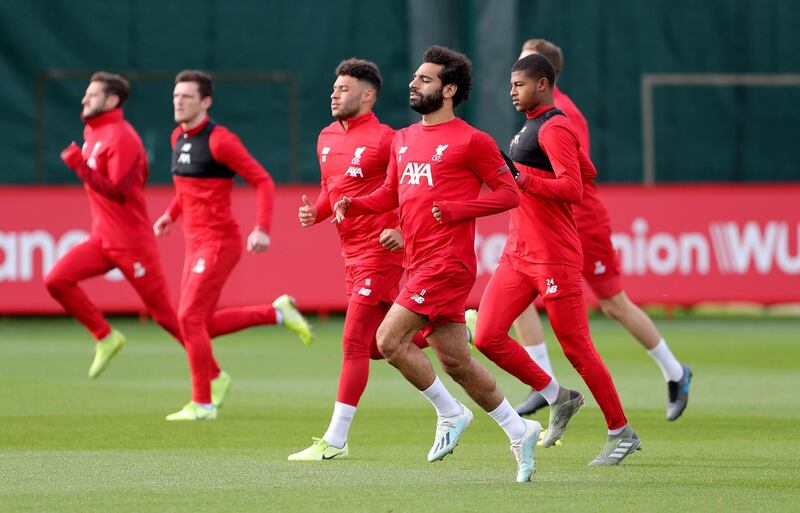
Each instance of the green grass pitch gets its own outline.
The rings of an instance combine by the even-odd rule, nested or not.
[[[602,318],[591,319],[594,338],[615,379],[630,420],[642,439],[643,449],[615,468],[586,467],[603,445],[606,426],[592,399],[570,425],[562,446],[537,451],[537,472],[529,485],[514,484],[515,466],[505,434],[448,379],[444,382],[476,412],[476,419],[452,456],[432,465],[425,460],[434,433],[434,414],[427,401],[384,362],[373,362],[370,382],[350,434],[351,459],[318,463],[287,462],[287,455],[308,445],[312,436],[322,436],[334,402],[340,359],[341,318],[316,322],[318,340],[307,348],[279,327],[256,328],[215,342],[217,358],[234,379],[229,397],[216,422],[168,423],[163,418],[189,400],[188,368],[181,348],[157,327],[126,318],[114,322],[128,336],[128,344],[99,379],[91,382],[86,376],[93,346],[84,330],[72,320],[0,320],[0,511],[5,512],[423,512],[471,512],[542,511],[598,512],[797,511],[800,498],[800,319],[697,319],[663,320],[658,323],[677,356],[692,366],[695,374],[688,411],[674,424],[664,421],[666,388],[654,362],[620,327]],[[547,333],[555,369],[561,383],[587,391]],[[504,392],[514,403],[526,393],[525,387],[489,363]]]

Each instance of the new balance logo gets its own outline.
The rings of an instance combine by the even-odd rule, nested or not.
[[[404,154],[408,149],[408,147],[406,146],[401,146],[397,152],[397,159],[398,163],[400,163],[402,159],[402,154]]]
[[[345,173],[345,176],[356,177],[364,178],[362,177],[364,177],[362,169],[359,167],[350,166]]]
[[[549,277],[546,281],[547,288],[546,286],[545,296],[546,295],[555,294],[558,290],[558,286],[554,283],[554,279]]]
[[[404,184],[404,180],[408,178],[407,185],[419,185],[421,178],[426,178],[428,186],[433,186],[433,183],[431,171],[431,165],[428,163],[419,163],[409,162],[406,166],[400,179],[400,184]]]
[[[426,289],[422,289],[418,294],[414,294],[409,298],[413,301],[418,304],[420,304],[424,303],[425,299],[424,297],[426,293]]]
[[[87,166],[94,170],[95,170],[97,165],[96,162],[96,157],[102,145],[102,140],[95,143],[90,156],[87,161]]]
[[[194,267],[192,272],[194,273],[201,274],[205,271],[206,267],[206,263],[204,258],[199,258],[196,263]]]
[[[323,147],[321,153],[321,162],[323,162],[323,163],[327,161],[327,156],[330,151],[331,148],[329,147]]]
[[[354,153],[354,157],[351,162],[351,164],[356,166],[360,165],[361,157],[367,147],[360,147],[356,148]]]
[[[597,260],[595,263],[594,275],[601,275],[605,273],[607,269],[606,267],[601,260]]]
[[[432,159],[434,161],[439,162],[442,160],[444,151],[448,148],[449,145],[445,144],[443,145],[438,145],[436,152],[433,156]]]
[[[146,275],[146,270],[144,266],[139,262],[134,262],[133,266],[134,272],[134,278],[140,278]]]
[[[363,287],[359,290],[358,294],[367,297],[365,296],[370,296],[372,292],[372,290],[368,288]]]

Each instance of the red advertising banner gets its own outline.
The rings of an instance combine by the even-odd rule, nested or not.
[[[768,304],[800,301],[800,185],[708,186],[602,186],[601,193],[611,213],[614,244],[624,273],[623,286],[635,302],[688,305],[704,302],[750,302]],[[49,297],[42,278],[62,254],[86,236],[90,222],[88,204],[81,187],[1,187],[0,192],[0,314],[61,313],[59,305]],[[317,190],[315,186],[282,186],[277,189],[271,248],[263,255],[245,254],[223,291],[220,306],[268,302],[284,292],[296,296],[301,309],[331,312],[344,309],[344,273],[336,230],[326,223],[303,230],[295,217],[302,193],[315,197]],[[477,231],[478,281],[469,300],[475,306],[503,250],[508,215],[479,219]],[[114,271],[84,283],[89,296],[108,312],[140,312],[141,302],[119,273]],[[176,300],[184,250],[180,230],[176,230],[167,238],[159,241],[163,264]],[[250,187],[236,187],[233,203],[245,237],[255,220],[255,197]],[[152,219],[161,213],[173,195],[170,187],[150,187],[146,193]]]

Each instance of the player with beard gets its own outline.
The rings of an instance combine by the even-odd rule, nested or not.
[[[378,346],[389,362],[433,404],[438,416],[435,440],[427,459],[432,462],[440,460],[451,453],[473,418],[472,412],[450,394],[435,373],[429,360],[412,341],[416,332],[422,328],[442,367],[507,433],[518,466],[516,481],[528,482],[534,470],[534,450],[541,427],[538,422],[521,419],[503,396],[490,372],[471,356],[465,337],[463,306],[475,280],[476,260],[474,250],[475,218],[508,210],[519,203],[518,193],[508,168],[492,139],[455,116],[453,109],[469,97],[472,82],[471,63],[463,54],[438,46],[428,48],[410,84],[410,107],[422,115],[422,121],[397,132],[392,144],[386,182],[371,195],[352,198],[345,195],[334,205],[335,221],[344,222],[347,216],[384,213],[400,207],[400,223],[405,243],[404,266],[410,276],[378,330]],[[488,184],[491,192],[480,197],[482,183]]]
[[[580,393],[561,388],[556,379],[544,372],[508,334],[512,321],[541,294],[554,331],[569,361],[584,380],[605,416],[609,436],[603,450],[589,465],[615,465],[640,448],[639,438],[628,423],[610,374],[595,348],[590,335],[581,278],[582,252],[571,206],[582,198],[583,184],[597,175],[595,169],[585,152],[581,151],[578,138],[566,117],[553,104],[554,69],[545,57],[534,53],[516,62],[511,71],[511,98],[516,109],[526,114],[527,122],[511,142],[510,157],[520,170],[516,179],[521,192],[520,207],[511,211],[508,237],[502,257],[482,296],[475,336],[475,346],[498,365],[539,392],[550,405],[550,422],[542,442],[545,447],[552,446],[562,437],[569,420],[583,405],[584,399]]]
[[[180,333],[162,269],[155,239],[151,230],[143,192],[149,173],[145,149],[137,132],[124,118],[122,106],[129,95],[130,88],[126,79],[118,75],[100,71],[93,74],[82,101],[81,117],[85,124],[83,148],[73,142],[60,154],[63,161],[83,182],[89,201],[93,225],[88,240],[73,247],[56,263],[44,280],[49,293],[63,306],[66,311],[84,325],[96,340],[95,355],[88,374],[91,379],[97,377],[126,342],[124,335],[110,326],[97,306],[93,303],[77,283],[118,268],[140,296],[152,318],[176,338],[180,340]]]
[[[236,135],[207,118],[213,95],[213,80],[205,72],[186,70],[176,76],[173,97],[175,120],[179,125],[172,133],[171,141],[173,149],[172,169],[176,195],[166,212],[155,223],[153,229],[156,235],[164,236],[170,233],[173,224],[182,214],[186,248],[181,291],[178,309],[178,322],[189,360],[193,390],[192,400],[179,411],[167,416],[167,420],[174,421],[215,419],[230,384],[230,376],[221,372],[213,356],[210,338],[217,334],[228,333],[261,324],[281,324],[297,334],[303,343],[310,344],[313,337],[310,326],[294,306],[292,297],[283,295],[270,304],[215,310],[222,289],[242,253],[240,228],[231,211],[231,198],[235,174],[241,176],[256,188],[257,208],[256,224],[247,239],[246,250],[256,254],[264,252],[270,245],[269,231],[271,223],[274,186],[272,178],[249,153]],[[217,392],[212,386],[215,381],[221,384]]]
[[[336,225],[340,236],[346,271],[345,291],[348,301],[342,339],[343,358],[336,401],[329,426],[324,435],[304,450],[289,456],[291,461],[317,461],[348,457],[348,433],[360,399],[368,382],[370,359],[382,359],[375,336],[377,329],[399,291],[399,281],[402,276],[403,240],[397,228],[399,220],[395,210],[377,215],[353,216]],[[303,194],[298,214],[301,225],[307,227],[323,222],[332,215],[332,201],[345,195],[356,196],[371,193],[385,181],[394,129],[380,122],[372,110],[383,85],[379,70],[373,62],[349,58],[338,65],[331,98],[331,113],[336,120],[319,133],[317,151],[321,174],[321,191],[314,204]],[[423,336],[416,334],[415,343],[422,347],[427,344]]]
[[[608,211],[600,197],[597,185],[593,180],[585,181],[582,199],[571,206],[583,251],[582,274],[606,315],[618,322],[639,341],[659,367],[668,386],[668,399],[666,409],[666,420],[673,421],[680,417],[687,405],[692,373],[688,366],[682,364],[677,360],[650,317],[627,297],[622,287],[619,263],[611,241],[611,229]],[[514,322],[515,330],[527,352],[549,375],[554,376],[550,363],[540,319],[534,305],[530,305]],[[586,119],[571,99],[554,84],[553,89],[555,106],[566,115],[578,136],[581,148],[588,156],[590,152],[589,128]],[[530,39],[523,44],[520,59],[535,52],[544,56],[554,65],[556,82],[563,67],[563,56],[560,48],[552,43],[542,39]],[[530,415],[548,403],[537,391],[532,389],[526,399],[514,408],[522,415]],[[476,314],[471,312],[466,315],[473,318]]]

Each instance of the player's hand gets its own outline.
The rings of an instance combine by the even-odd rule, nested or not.
[[[381,245],[387,249],[394,251],[400,250],[404,248],[404,240],[400,231],[393,229],[384,229],[381,233],[379,239]]]
[[[61,153],[60,156],[62,160],[70,169],[75,170],[84,162],[81,149],[73,140]]]
[[[345,219],[345,215],[350,206],[352,202],[350,198],[346,196],[342,196],[342,198],[334,204],[333,210],[334,212],[334,216],[331,223],[341,223]]]
[[[308,196],[304,194],[301,198],[303,205],[299,207],[298,215],[300,223],[303,227],[307,227],[311,226],[315,224],[317,213],[317,208],[309,201]]]
[[[433,206],[432,211],[433,216],[437,222],[442,223],[442,213],[440,208],[438,205],[434,205],[436,206]]]
[[[166,236],[171,232],[171,228],[173,223],[173,219],[167,214],[164,214],[156,220],[153,227],[154,233],[157,236]]]
[[[249,235],[247,241],[247,251],[257,254],[264,252],[269,248],[271,241],[270,236],[260,228],[256,227]]]

